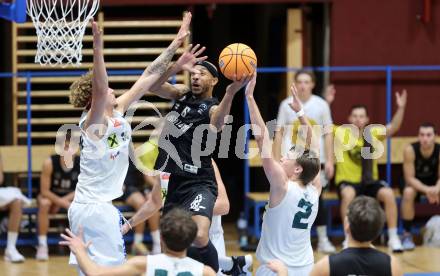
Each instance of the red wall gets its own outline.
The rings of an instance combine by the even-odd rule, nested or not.
[[[331,16],[331,65],[440,65],[440,1],[432,0],[431,22],[426,24],[417,19],[417,15],[423,13],[423,0],[417,0],[371,0],[365,1],[337,0],[333,2]],[[372,121],[382,124],[385,120],[385,72],[379,72],[369,73],[332,73],[332,80],[336,85],[337,97],[332,107],[335,121],[339,123],[345,122],[350,106],[360,103],[368,105]],[[410,136],[414,135],[418,124],[424,121],[432,121],[440,128],[440,71],[435,72],[394,72],[393,92],[405,88],[409,91],[409,100],[404,124],[398,135]]]

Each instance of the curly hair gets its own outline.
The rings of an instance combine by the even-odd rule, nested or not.
[[[91,99],[92,95],[92,85],[93,75],[92,71],[89,71],[89,72],[83,75],[77,80],[72,83],[70,87],[70,93],[69,100],[71,104],[75,107],[84,108],[88,105]]]

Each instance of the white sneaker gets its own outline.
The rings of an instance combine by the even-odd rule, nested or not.
[[[342,249],[344,249],[348,248],[348,240],[346,239],[345,238],[342,244]]]
[[[25,259],[24,256],[19,253],[15,247],[11,248],[7,248],[5,251],[4,260],[10,262],[15,263],[24,262]]]
[[[390,237],[388,241],[388,245],[389,249],[393,252],[403,252],[403,247],[401,242],[398,236],[394,236],[396,237]]]
[[[37,248],[36,259],[40,261],[47,261],[49,259],[48,252],[48,247],[44,245],[39,245]]]
[[[328,238],[326,238],[318,241],[318,245],[317,250],[320,252],[327,254],[331,254],[336,252],[336,248],[333,245]]]

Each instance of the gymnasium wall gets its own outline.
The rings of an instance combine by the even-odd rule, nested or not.
[[[423,13],[423,1],[381,0],[360,1],[344,0],[333,1],[331,16],[331,65],[409,65],[427,65],[440,64],[440,1],[432,1],[431,22],[425,23],[417,19],[417,15]],[[350,106],[357,103],[362,103],[368,106],[372,121],[379,122],[385,122],[385,73],[340,73],[332,74],[332,80],[337,86],[337,98],[332,107],[335,121],[339,123],[345,122]],[[404,123],[398,135],[405,136],[411,136],[415,135],[418,123],[425,121],[431,121],[440,127],[440,118],[438,108],[440,96],[440,71],[435,72],[402,72],[393,74],[394,83],[393,92],[407,87],[409,94],[409,99]]]

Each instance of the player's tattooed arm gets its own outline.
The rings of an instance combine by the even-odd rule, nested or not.
[[[190,90],[186,85],[182,84],[176,84],[172,85],[166,81],[171,77],[175,75],[183,70],[187,71],[191,73],[199,73],[199,70],[194,69],[196,63],[207,59],[207,56],[200,56],[205,51],[206,47],[200,47],[200,44],[195,45],[194,48],[191,43],[185,51],[174,64],[170,65],[167,70],[151,88],[150,91],[159,96],[168,99],[177,99],[181,97]]]
[[[167,73],[167,71],[170,62],[178,48],[180,47],[185,39],[189,34],[189,27],[191,20],[191,13],[185,13],[181,27],[176,37],[163,53],[161,53],[143,73],[131,88],[131,89],[122,95],[117,100],[117,110],[123,113],[127,110],[132,103],[138,101],[147,91],[151,91],[153,86],[160,82],[164,82],[169,78],[166,76],[162,76]]]
[[[144,73],[144,75],[157,74],[161,75],[165,73],[169,67],[172,58],[178,49],[183,43],[186,38],[188,37],[189,33],[189,28],[191,21],[192,16],[190,12],[185,12],[183,19],[182,24],[175,38],[164,52],[150,64]]]

